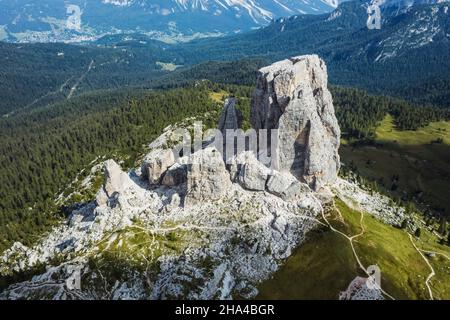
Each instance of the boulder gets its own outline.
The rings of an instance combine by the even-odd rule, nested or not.
[[[97,192],[95,201],[98,207],[99,206],[107,206],[108,204],[109,197],[107,195],[103,187]]]
[[[277,144],[272,148],[275,154],[272,154],[272,168],[278,171],[286,171],[291,173],[298,179],[307,183],[313,190],[318,190],[328,184],[332,184],[336,181],[340,163],[338,152],[340,141],[340,129],[335,114],[331,95],[327,87],[327,71],[325,63],[316,55],[306,55],[292,58],[278,62],[259,70],[257,86],[252,98],[251,123],[256,130],[267,129],[277,129]]]
[[[170,149],[155,149],[145,156],[143,163],[141,167],[142,177],[148,180],[151,185],[156,185],[160,183],[167,169],[173,165],[175,161],[175,157],[173,151]]]
[[[230,176],[225,167],[225,164],[219,151],[214,147],[209,147],[193,154],[189,157],[189,161],[187,175],[186,203],[193,203],[197,201],[210,200],[217,200],[221,198],[231,186]]]
[[[303,194],[310,192],[309,186],[297,180],[294,176],[289,173],[274,172],[269,178],[267,182],[267,191],[275,195],[280,197],[284,200],[291,200],[299,197]]]
[[[134,183],[126,172],[122,171],[121,167],[113,160],[107,160],[104,164],[104,182],[103,186],[97,194],[96,199],[97,205],[102,206],[107,204],[109,199],[114,197],[118,194],[122,193],[127,189],[133,186]]]
[[[104,190],[108,197],[112,197],[116,193],[121,193],[125,190],[134,185],[134,183],[126,172],[122,171],[121,167],[113,160],[107,160],[104,165],[104,176],[105,174]]]
[[[253,152],[247,151],[236,156],[231,166],[230,171],[233,181],[237,182],[244,188],[248,190],[257,191],[264,191],[266,187],[266,183],[269,176],[271,172],[271,170],[258,161],[256,157]]]

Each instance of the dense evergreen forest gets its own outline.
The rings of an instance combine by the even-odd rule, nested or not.
[[[79,171],[99,155],[109,155],[115,152],[123,152],[131,155],[141,150],[143,144],[150,141],[162,132],[163,128],[170,124],[195,115],[203,114],[214,109],[214,102],[210,99],[206,90],[199,88],[187,88],[164,92],[150,92],[124,93],[113,95],[109,93],[91,94],[81,97],[69,104],[68,109],[62,105],[36,112],[29,116],[1,120],[0,147],[0,178],[2,182],[0,189],[0,222],[1,248],[16,240],[28,243],[34,239],[29,236],[44,230],[58,211],[54,206],[55,195],[73,180]]]
[[[214,84],[208,81],[185,82],[187,78],[180,77],[179,84],[183,87],[167,90],[149,90],[139,89],[105,90],[85,94],[63,102],[21,113],[11,117],[0,119],[0,176],[2,183],[0,187],[0,220],[1,250],[18,240],[27,244],[35,239],[32,235],[39,234],[60,217],[59,208],[55,207],[54,199],[75,177],[85,167],[98,156],[110,156],[117,153],[130,155],[127,165],[131,166],[136,158],[142,151],[142,146],[158,136],[164,127],[194,115],[201,116],[208,114],[207,125],[211,127],[216,124],[221,106],[210,99],[210,93],[226,91],[246,101],[240,106],[247,116],[252,87],[229,84]],[[398,128],[413,129],[439,119],[450,119],[448,109],[427,108],[412,105],[400,100],[384,97],[371,96],[359,90],[334,87],[332,91],[339,121],[345,135],[352,139],[373,139],[375,125],[389,112],[395,115]],[[171,86],[176,86],[178,76],[173,79]],[[209,69],[207,64],[199,68]],[[225,63],[223,71],[230,67]]]
[[[339,123],[343,132],[343,136],[352,139],[361,140],[370,140],[374,138],[376,124],[377,125],[388,113],[394,116],[396,127],[401,130],[416,130],[429,124],[430,122],[442,120],[450,120],[450,108],[442,108],[412,104],[400,99],[382,96],[374,96],[360,90],[356,89],[337,87],[332,87],[331,89]]]
[[[141,86],[151,79],[156,78],[167,73],[157,63],[159,50],[151,48],[130,47],[98,48],[94,46],[81,46],[62,44],[8,44],[0,41],[0,116],[21,109],[29,110],[67,99],[90,90],[113,88],[120,88],[130,86]]]

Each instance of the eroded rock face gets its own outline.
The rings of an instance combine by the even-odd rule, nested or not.
[[[235,98],[228,98],[225,102],[220,119],[219,120],[218,129],[224,133],[226,129],[235,130],[241,128],[243,119],[242,114],[239,110],[235,108],[237,102]]]
[[[230,175],[226,169],[225,164],[219,151],[213,147],[209,147],[191,155],[189,161],[188,167],[187,182],[186,203],[195,203],[196,201],[209,200],[217,200],[221,198],[226,191],[230,188],[231,184]]]
[[[122,171],[121,167],[113,160],[107,160],[104,165],[104,172],[105,176],[104,189],[107,195],[110,197],[116,192],[120,192],[119,193],[133,185],[133,183],[126,172]]]
[[[258,161],[255,155],[251,151],[246,151],[236,156],[231,166],[230,171],[233,181],[237,182],[244,188],[248,190],[255,191],[264,191],[266,187],[266,183],[269,176],[271,172],[271,170]]]
[[[339,132],[329,92],[326,87],[326,68],[317,56],[306,56],[283,61],[261,70],[253,101],[252,120],[255,129],[279,129],[279,143],[276,163],[282,171],[270,169],[258,159],[252,151],[237,151],[229,157],[235,160],[227,169],[222,154],[207,141],[203,141],[203,149],[175,160],[174,152],[168,148],[174,140],[171,127],[166,128],[163,134],[149,146],[153,151],[146,156],[140,172],[153,186],[138,181],[139,172],[127,174],[112,160],[105,162],[105,182],[97,197],[97,203],[88,203],[72,212],[68,223],[55,228],[42,242],[32,248],[16,244],[0,258],[0,274],[9,275],[13,272],[29,270],[38,263],[45,263],[63,254],[65,261],[28,281],[11,286],[0,293],[0,299],[38,299],[43,298],[66,299],[228,299],[237,296],[250,299],[257,295],[257,285],[269,278],[315,226],[323,208],[318,198],[303,180],[317,189],[334,181],[339,165],[337,150],[339,143]],[[105,276],[92,267],[85,253],[86,248],[98,262],[111,261],[104,268],[116,268],[112,253],[121,253],[124,248],[132,248],[136,263],[125,266],[120,280],[106,278],[108,287],[99,279]],[[219,125],[221,131],[240,128],[240,122],[234,99],[226,101]],[[360,194],[360,203],[377,203],[371,195]],[[343,186],[339,194],[356,194],[350,186]],[[77,291],[78,274],[83,278],[83,287]],[[145,274],[138,265],[158,271]],[[136,234],[145,246],[135,245]],[[168,237],[168,230],[177,230],[176,235]]]
[[[187,180],[187,168],[188,168],[187,164],[177,163],[176,163],[170,167],[166,172],[162,180],[162,185],[168,186],[169,187],[173,187],[178,186],[186,182]]]
[[[170,149],[155,149],[150,152],[145,158],[141,168],[142,176],[147,179],[151,185],[156,185],[160,183],[164,175],[168,168],[172,166],[175,162],[175,157],[173,151]]]
[[[292,200],[296,198],[300,198],[304,194],[311,192],[309,188],[306,184],[302,183],[289,173],[283,173],[274,171],[268,179],[267,184],[267,191],[275,195],[280,197],[284,200]]]
[[[126,172],[122,171],[121,167],[113,160],[107,160],[104,164],[104,184],[97,194],[96,199],[97,205],[102,206],[107,205],[109,200],[110,199],[122,193],[127,189],[135,185]]]
[[[307,55],[281,61],[260,70],[256,89],[253,96],[251,119],[252,125],[256,130],[265,129],[278,129],[278,142],[276,148],[276,154],[272,156],[272,165],[274,169],[281,171],[288,171],[315,190],[320,190],[324,185],[335,183],[340,165],[338,150],[340,142],[340,129],[334,111],[331,95],[327,87],[327,71],[325,63],[316,55]]]

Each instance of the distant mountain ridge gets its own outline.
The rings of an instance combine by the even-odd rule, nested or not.
[[[175,62],[183,65],[184,61],[195,63],[207,60],[230,60],[254,57],[276,60],[299,54],[318,53],[330,67],[330,75],[332,83],[337,84],[361,87],[372,92],[383,93],[387,90],[395,94],[409,85],[418,86],[424,81],[448,78],[450,67],[450,35],[449,2],[431,4],[419,4],[402,8],[382,5],[382,21],[380,30],[370,30],[367,26],[367,0],[344,2],[332,13],[320,15],[300,15],[278,19],[265,28],[242,34],[222,38],[197,40],[189,43],[178,45],[174,51],[180,54],[184,60]]]
[[[373,93],[391,95],[423,103],[431,103],[445,107],[449,106],[447,90],[450,79],[450,23],[447,3],[416,5],[403,12],[391,7],[383,7],[383,21],[381,30],[369,30],[366,25],[367,17],[367,1],[354,1],[344,3],[331,13],[320,15],[299,15],[275,20],[266,27],[241,34],[218,38],[202,39],[174,45],[162,43],[145,34],[126,34],[108,35],[82,46],[58,44],[0,44],[0,68],[4,81],[0,81],[0,115],[19,109],[32,109],[60,99],[68,99],[71,90],[75,95],[91,90],[129,86],[170,87],[173,79],[184,79],[187,72],[196,79],[208,78],[203,71],[215,67],[217,82],[252,84],[252,78],[241,79],[238,74],[231,77],[221,70],[226,62],[245,59],[250,73],[260,61],[270,62],[301,54],[318,53],[328,64],[331,84],[358,87]],[[30,63],[42,67],[33,72],[29,73]],[[89,72],[84,76],[92,60],[94,62]],[[80,77],[82,81],[72,90],[73,86]],[[201,64],[202,73],[193,65]],[[11,87],[20,93],[12,94]],[[211,65],[203,62],[216,61]]]
[[[165,40],[188,40],[192,38],[216,35],[246,31],[266,25],[273,19],[299,14],[319,14],[332,11],[337,5],[337,0],[87,0],[72,0],[68,2],[61,1],[57,4],[51,0],[34,1],[30,0],[0,0],[0,40],[4,40],[16,42],[77,42],[96,39],[103,35],[110,34],[139,32],[147,34],[153,38]],[[77,30],[67,27],[67,20],[70,16],[81,19],[81,29]],[[80,9],[69,9],[69,6],[76,6]]]

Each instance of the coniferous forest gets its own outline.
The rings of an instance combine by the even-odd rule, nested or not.
[[[355,28],[366,20],[359,17],[356,21],[353,12],[362,13],[358,3],[342,4],[349,11],[337,22],[325,24],[321,16],[301,16],[277,20],[263,29],[228,37],[201,39],[174,45],[168,44],[137,35],[125,42],[121,36],[104,37],[88,45],[46,44],[17,44],[0,42],[0,150],[0,240],[0,250],[15,241],[31,242],[49,226],[60,219],[63,210],[56,205],[54,199],[90,163],[98,157],[118,153],[131,155],[126,165],[130,166],[142,150],[142,146],[158,135],[164,127],[187,117],[203,115],[220,108],[210,97],[209,92],[224,90],[244,99],[240,106],[247,115],[257,70],[273,61],[292,56],[314,52],[319,54],[327,64],[337,116],[345,139],[351,142],[373,143],[377,125],[390,113],[398,130],[418,130],[432,122],[450,119],[449,98],[448,57],[447,42],[441,42],[427,48],[417,49],[413,56],[405,54],[379,63],[373,63],[375,53],[369,50],[363,55],[353,55],[359,46],[366,46],[367,39],[377,39],[377,33],[366,34],[364,29],[350,34],[344,30]],[[388,33],[396,29],[393,24],[382,31]],[[215,112],[209,122],[211,126],[215,124]]]
[[[242,108],[248,108],[253,87],[231,84],[218,84],[208,81],[187,80],[187,77],[177,77],[165,83],[171,87],[183,86],[179,88],[151,90],[139,89],[106,90],[87,93],[72,99],[0,120],[0,177],[3,182],[0,187],[0,233],[2,237],[2,247],[10,245],[12,241],[32,242],[34,237],[61,218],[64,210],[55,205],[55,198],[77,175],[84,168],[98,156],[111,155],[115,153],[131,155],[126,165],[131,166],[142,151],[144,145],[159,135],[163,128],[191,116],[202,116],[210,127],[215,126],[221,106],[210,99],[209,93],[225,91],[243,99],[245,103]],[[333,87],[332,91],[338,119],[345,137],[355,140],[369,140],[374,138],[374,129],[387,113],[394,115],[397,127],[401,129],[416,129],[436,120],[450,119],[450,112],[446,109],[413,105],[401,100],[379,96],[373,96],[356,89]],[[246,83],[241,78],[232,76],[236,83]],[[202,77],[209,76],[206,67]],[[210,113],[210,117],[204,118],[205,113]],[[214,76],[216,68],[212,68]]]

